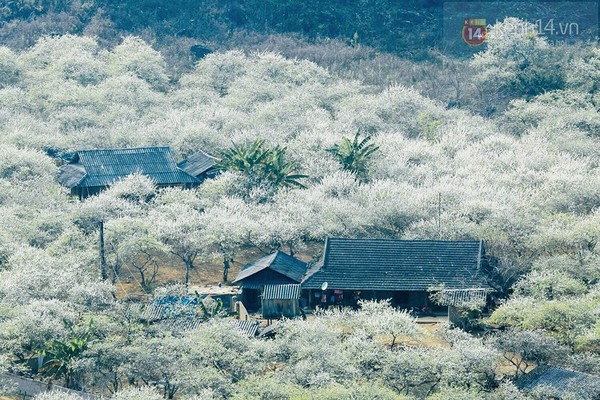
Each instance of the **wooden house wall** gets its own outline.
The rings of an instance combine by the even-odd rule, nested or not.
[[[262,299],[262,312],[263,318],[268,319],[272,319],[284,317],[291,318],[295,317],[299,315],[299,299],[276,299],[270,300]]]
[[[336,304],[344,306],[356,307],[358,299],[367,300],[382,300],[391,299],[392,306],[408,309],[412,307],[422,308],[426,306],[432,309],[441,311],[447,309],[433,303],[429,298],[429,293],[425,291],[397,291],[383,290],[379,291],[371,290],[359,290],[355,291],[347,290],[343,290],[342,301]],[[302,303],[312,308],[319,306],[323,306],[321,299],[323,292],[319,290],[310,290],[304,289],[302,292]],[[334,289],[329,289],[324,292],[326,292],[327,306],[331,305],[331,296],[334,295]]]
[[[277,272],[271,269],[267,268],[248,277],[241,281],[241,286],[244,287],[244,285],[257,285],[261,287],[265,285],[282,284],[296,284],[299,283],[290,278]]]

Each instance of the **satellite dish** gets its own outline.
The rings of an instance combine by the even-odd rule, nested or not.
[[[323,291],[327,290],[328,284],[329,283],[325,282],[321,285],[321,290]]]

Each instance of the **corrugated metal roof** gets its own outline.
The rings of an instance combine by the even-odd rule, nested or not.
[[[189,174],[193,176],[198,177],[209,170],[214,167],[216,163],[219,159],[208,154],[202,151],[198,151],[189,157],[185,160],[178,164],[179,168],[180,168]]]
[[[488,289],[484,288],[473,288],[469,289],[443,289],[440,294],[439,304],[447,306],[451,305],[453,306],[474,305],[485,306],[487,297]]]
[[[173,318],[161,320],[158,324],[164,329],[185,332],[197,329],[206,321],[200,318],[194,317],[183,317],[179,318]],[[258,321],[254,320],[227,320],[243,335],[249,337],[255,337],[260,325]]]
[[[69,187],[103,187],[108,186],[129,175],[138,172],[143,174],[154,180],[157,185],[169,185],[196,184],[200,182],[198,179],[182,170],[177,166],[168,147],[150,147],[146,148],[105,149],[89,150],[81,150],[77,151],[70,163],[60,168],[58,175],[59,182]],[[74,175],[82,173],[81,168],[86,175],[76,182]],[[77,170],[72,166],[77,166]]]
[[[207,321],[190,313],[175,314],[169,311],[169,305],[160,305],[149,303],[151,304],[133,304],[129,306],[129,311],[138,316],[140,320],[149,323],[157,323],[165,329],[176,331],[188,331],[196,329],[202,324]],[[226,320],[231,322],[234,327],[239,330],[241,334],[250,337],[256,336],[258,329],[260,325],[259,321],[253,320]]]
[[[484,251],[482,241],[447,241],[413,240],[357,239],[331,238],[326,241],[323,259],[302,282],[302,287],[308,289],[319,289],[325,281],[330,289],[363,290],[422,291],[441,285],[448,289],[488,288],[486,277],[480,267]]]
[[[255,337],[260,325],[258,321],[254,320],[235,320],[234,323],[240,332],[242,334],[249,337]]]
[[[281,251],[276,251],[276,252],[261,258],[251,263],[245,265],[234,281],[234,283],[238,283],[251,276],[263,270],[268,268],[293,280],[299,283],[306,272],[307,264]],[[242,281],[242,286],[245,286]]]
[[[301,288],[300,284],[286,284],[284,285],[265,285],[262,296],[264,300],[277,300],[296,299],[300,299]]]
[[[161,320],[158,324],[165,329],[176,331],[188,331],[196,329],[203,323],[203,319],[196,317],[183,317],[179,318],[173,318]]]
[[[551,393],[558,398],[600,398],[600,376],[593,375],[568,369],[562,367],[549,365],[540,366],[518,379],[516,383],[517,386],[527,392],[532,391],[543,386],[555,392]],[[577,397],[578,392],[586,397]]]

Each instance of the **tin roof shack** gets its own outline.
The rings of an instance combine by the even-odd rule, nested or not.
[[[521,389],[525,392],[542,391],[545,397],[551,399],[595,399],[600,398],[600,376],[584,373],[553,365],[542,365],[518,379],[515,383]]]
[[[446,307],[441,307],[433,303],[429,297],[431,287],[443,287],[447,289],[479,289],[488,287],[485,271],[485,249],[482,241],[395,240],[330,238],[326,240],[322,259],[310,269],[302,283],[302,287],[310,306],[336,304],[356,307],[358,299],[392,299],[393,305],[409,309],[446,311]]]
[[[478,319],[481,311],[487,304],[487,296],[490,291],[486,288],[454,289],[448,289],[442,288],[433,295],[437,298],[437,304],[448,307],[448,318],[449,322],[462,328],[467,331],[472,329],[472,321]]]
[[[242,291],[242,302],[249,311],[256,311],[261,307],[260,297],[266,285],[275,285],[298,284],[300,283],[307,270],[307,264],[281,251],[277,251],[253,262],[245,265],[234,281],[233,283],[241,285]]]
[[[57,174],[57,182],[71,189],[71,194],[76,195],[81,199],[97,194],[112,184],[134,173],[140,173],[152,179],[158,187],[177,186],[190,188],[200,184],[200,180],[186,172],[177,166],[168,147],[149,147],[145,148],[104,149],[88,150],[80,150],[76,152],[70,162],[60,168]]]
[[[219,160],[219,159],[200,150],[190,156],[185,160],[179,163],[178,167],[184,171],[200,180],[201,182],[208,178],[214,177],[217,173],[216,164]]]
[[[234,311],[234,306],[237,299],[239,295],[239,291],[238,287],[221,285],[222,286],[214,285],[206,285],[204,286],[198,286],[190,288],[189,291],[192,294],[196,293],[202,299],[209,297],[215,300],[220,299],[223,305],[224,310]]]
[[[265,285],[261,298],[261,312],[264,319],[278,319],[284,317],[289,318],[293,318],[300,315],[300,306],[299,302],[301,293],[300,284],[286,284],[282,285]]]

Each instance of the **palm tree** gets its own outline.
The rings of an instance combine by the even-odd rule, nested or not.
[[[295,173],[296,169],[295,163],[290,161],[285,161],[286,147],[282,148],[278,146],[271,150],[271,155],[265,164],[265,171],[269,181],[273,182],[276,186],[289,187],[296,187],[305,188],[305,185],[298,181],[309,176]]]
[[[239,171],[246,174],[254,173],[257,166],[262,166],[265,161],[271,154],[270,149],[266,148],[262,139],[256,139],[253,143],[241,145],[239,144],[235,144],[230,148],[224,151],[221,159],[217,164],[217,168],[220,170],[224,170]]]
[[[367,166],[371,155],[377,151],[379,147],[372,143],[368,143],[373,139],[370,135],[366,135],[361,141],[360,135],[361,137],[360,131],[357,131],[353,140],[346,137],[343,138],[341,144],[337,144],[326,150],[334,155],[341,165],[343,169],[351,172],[360,177],[364,177],[367,172]]]
[[[235,144],[223,153],[221,161],[217,164],[217,168],[221,170],[239,171],[246,175],[257,177],[259,181],[266,181],[272,183],[276,186],[289,187],[306,187],[298,180],[308,176],[295,173],[296,169],[295,163],[285,160],[286,148],[278,146],[271,148],[265,145],[264,140],[257,138],[254,142],[244,145]]]

